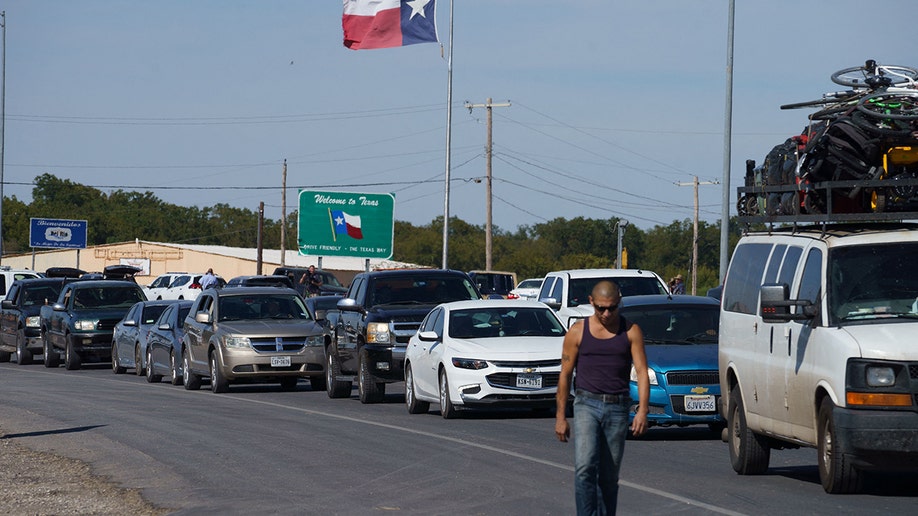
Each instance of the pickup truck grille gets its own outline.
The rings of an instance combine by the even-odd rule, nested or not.
[[[398,319],[394,319],[391,324],[392,330],[395,337],[396,343],[407,345],[411,337],[416,334],[420,326],[420,321],[399,321]]]
[[[261,353],[278,352],[297,352],[305,348],[306,336],[300,337],[292,337],[272,338],[252,339],[251,343],[254,350]]]
[[[115,327],[120,320],[121,319],[100,319],[97,325],[97,330],[106,331],[113,331]]]

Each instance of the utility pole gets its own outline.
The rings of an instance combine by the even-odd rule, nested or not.
[[[3,210],[4,182],[3,168],[4,162],[5,136],[5,81],[6,29],[5,10],[0,13],[0,27],[2,27],[2,70],[0,70],[0,262],[2,262],[3,248],[2,218]]]
[[[486,257],[485,270],[492,271],[492,107],[508,107],[512,104],[508,102],[499,104],[492,103],[492,99],[489,97],[485,104],[473,104],[466,102],[465,106],[471,114],[473,108],[486,108],[487,113],[486,160],[486,230],[485,253]]]
[[[711,181],[699,182],[698,176],[694,176],[693,182],[689,183],[676,182],[677,186],[694,186],[694,211],[693,234],[692,257],[691,284],[691,295],[696,295],[697,275],[698,247],[699,202],[698,185],[713,185],[720,184],[716,181]]]
[[[257,245],[256,274],[261,276],[263,269],[263,241],[264,219],[264,203],[263,201],[259,203],[257,235]]]
[[[282,177],[282,210],[281,223],[280,246],[280,266],[285,266],[286,242],[286,188],[287,166],[287,160],[284,158]]]

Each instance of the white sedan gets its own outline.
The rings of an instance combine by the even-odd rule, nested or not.
[[[408,344],[405,358],[406,404],[410,414],[427,413],[430,403],[439,403],[442,417],[449,419],[456,416],[459,408],[498,406],[553,407],[561,365],[562,344],[566,329],[550,307],[540,302],[520,300],[485,300],[481,301],[463,301],[441,304],[430,312]]]

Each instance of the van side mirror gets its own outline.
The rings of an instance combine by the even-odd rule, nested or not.
[[[814,318],[816,314],[815,310],[806,308],[813,306],[809,300],[793,300],[789,299],[789,286],[786,284],[768,284],[762,286],[760,290],[761,308],[761,316],[764,322],[774,323],[795,320],[805,320]],[[804,307],[797,314],[790,313],[790,307],[795,306]]]

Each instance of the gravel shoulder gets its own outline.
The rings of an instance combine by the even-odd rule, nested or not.
[[[143,516],[157,516],[170,512],[150,505],[136,490],[122,488],[102,476],[94,475],[88,465],[82,462],[50,453],[35,451],[16,443],[0,429],[0,467],[4,472],[5,482],[0,483],[0,514],[11,515],[67,515],[71,514],[90,515],[129,514]]]

